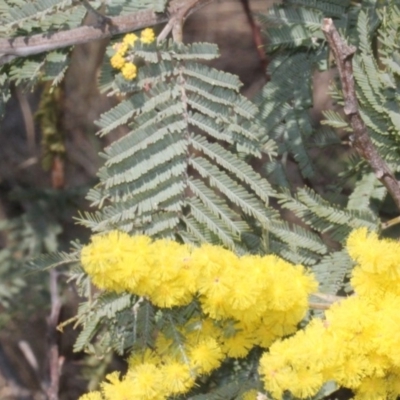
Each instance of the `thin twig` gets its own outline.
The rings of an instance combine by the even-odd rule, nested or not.
[[[343,300],[346,297],[340,296],[339,296],[323,293],[312,293],[312,296],[316,297],[328,303],[332,304],[339,301]]]
[[[324,310],[329,309],[332,305],[333,304],[345,299],[345,297],[321,293],[312,293],[311,296],[316,297],[324,301],[323,303],[310,301],[309,304],[309,308],[317,310]]]
[[[210,3],[215,0],[172,0],[168,9],[170,17],[168,22],[159,35],[157,39],[157,43],[163,40],[168,36],[168,34],[172,32],[173,34],[174,41],[180,43],[183,39],[183,33],[182,31],[183,25],[187,17],[200,8]]]
[[[252,31],[253,40],[259,57],[261,66],[263,71],[268,81],[269,79],[267,72],[268,63],[261,34],[260,26],[256,22],[254,18],[249,4],[249,0],[241,0],[242,5],[248,21]]]
[[[395,225],[400,224],[400,216],[398,216],[394,218],[382,223],[381,226],[382,230],[388,229],[389,228]]]
[[[356,95],[355,86],[352,63],[352,58],[356,50],[355,46],[348,46],[340,36],[331,19],[326,17],[323,21],[322,29],[334,56],[339,72],[345,104],[344,108],[344,112],[348,117],[353,130],[353,145],[356,150],[369,164],[377,177],[387,189],[394,201],[400,211],[400,185],[390,168],[382,158],[370,138],[365,124],[361,117],[358,103]]]
[[[0,65],[7,63],[18,57],[22,57],[36,54],[101,39],[155,25],[169,21],[177,18],[181,20],[186,18],[195,11],[214,0],[176,0],[171,2],[169,9],[169,13],[156,13],[151,10],[145,10],[126,15],[114,17],[105,17],[103,23],[78,27],[73,29],[50,33],[37,34],[28,36],[23,36],[7,39],[0,39]]]
[[[32,369],[37,375],[39,372],[39,364],[35,355],[30,345],[27,341],[23,340],[18,341],[18,346],[20,350],[24,356],[26,360]]]
[[[16,88],[16,95],[20,104],[20,106],[23,118],[25,124],[25,128],[29,153],[32,155],[36,153],[35,134],[35,126],[34,119],[31,108],[26,95],[18,88]]]
[[[310,309],[317,310],[328,310],[332,305],[333,304],[327,303],[321,303],[309,302],[308,305]]]

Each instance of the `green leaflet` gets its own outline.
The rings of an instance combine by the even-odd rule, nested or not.
[[[98,174],[102,182],[88,195],[93,204],[101,205],[101,209],[87,219],[83,218],[81,222],[97,231],[123,228],[133,233],[140,232],[171,237],[182,234],[188,229],[198,237],[205,237],[208,229],[214,240],[232,248],[240,248],[241,233],[252,230],[251,226],[242,220],[242,215],[267,226],[269,219],[266,209],[269,198],[275,194],[271,186],[248,165],[243,156],[250,155],[261,156],[258,134],[263,130],[257,119],[258,111],[257,107],[238,93],[241,82],[235,76],[198,64],[193,60],[214,58],[217,52],[215,45],[197,43],[187,46],[164,41],[160,46],[135,44],[134,53],[147,61],[139,69],[137,89],[145,82],[150,89],[146,91],[135,92],[120,104],[101,116],[98,123],[101,128],[100,134],[105,134],[123,124],[129,123],[131,130],[127,135],[110,145],[104,152],[105,164]],[[271,141],[263,150],[271,158],[275,154]],[[115,81],[122,90],[128,90],[130,85]],[[168,84],[163,78],[168,69]],[[131,82],[131,90],[135,90],[135,82]],[[185,227],[188,220],[190,225],[193,229]],[[158,68],[151,68],[154,63]]]

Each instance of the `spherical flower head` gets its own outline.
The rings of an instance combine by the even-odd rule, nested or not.
[[[120,43],[116,43],[113,47],[114,50],[116,50],[116,53],[122,56],[125,56],[129,48],[128,44],[121,42]]]
[[[137,75],[137,69],[136,65],[131,62],[129,62],[124,64],[121,70],[121,72],[123,76],[126,80],[133,80]]]
[[[110,61],[111,65],[114,69],[122,69],[126,62],[125,58],[121,55],[122,54],[117,53],[112,56]]]
[[[400,242],[388,239],[379,239],[378,235],[374,232],[370,232],[365,228],[361,228],[352,232],[348,238],[346,247],[351,257],[360,264],[360,265],[365,271],[373,273],[387,273],[399,279],[400,275],[400,270],[398,267],[400,263]]]
[[[298,368],[293,375],[291,382],[290,391],[296,398],[306,399],[315,396],[319,390],[320,390],[324,383],[322,374],[315,371],[312,368],[306,367],[302,368]]]
[[[159,286],[155,286],[151,292],[148,295],[151,302],[158,307],[165,308],[172,308],[172,307],[188,305],[193,299],[193,295],[191,291],[186,287],[181,285],[180,281],[172,280],[162,282]]]
[[[265,303],[261,302],[260,299],[261,293],[267,288],[269,284],[265,279],[265,269],[269,267],[263,262],[263,257],[252,255],[246,255],[239,258],[236,263],[232,265],[232,271],[228,271],[232,281],[231,290],[229,295],[229,299],[232,309],[235,314],[240,311],[245,315],[255,314],[261,310],[261,312],[265,311]]]
[[[94,284],[103,289],[122,291],[123,287],[120,281],[120,275],[126,268],[126,259],[131,255],[132,239],[127,233],[116,231],[111,231],[109,233],[92,237],[92,242],[88,245],[83,247],[81,254],[81,262],[84,269],[91,277]]]
[[[231,336],[222,338],[222,349],[229,357],[238,358],[242,358],[247,356],[247,355],[254,346],[256,342],[256,339],[253,332],[244,330],[239,328],[237,332]],[[240,326],[240,324],[236,324],[236,326]]]
[[[123,43],[129,46],[134,46],[135,42],[139,39],[137,35],[133,33],[128,33],[130,34],[125,35],[123,39]]]
[[[299,265],[293,265],[275,256],[265,256],[265,261],[268,266],[266,270],[266,280],[271,283],[268,288],[264,291],[262,300],[267,304],[270,309],[274,310],[287,311],[297,306],[303,307],[305,312],[308,307],[308,296],[317,289],[318,284],[314,277],[306,272],[303,266]]]
[[[373,377],[368,377],[364,379],[357,390],[355,390],[355,395],[354,400],[382,400],[393,399],[396,397],[390,396],[389,398],[389,383],[385,377],[379,377],[371,376]]]
[[[400,339],[396,327],[400,325],[400,315],[399,311],[400,307],[400,297],[389,293],[380,297],[379,297],[377,309],[375,315],[376,325],[376,329],[374,337],[374,345],[377,354],[388,359],[390,362],[393,369],[394,365],[398,370],[400,367]],[[379,365],[384,365],[384,363],[381,359]]]
[[[191,247],[169,240],[157,240],[152,243],[152,263],[149,268],[152,271],[147,280],[142,280],[140,285],[142,290],[147,290],[144,294],[150,298],[150,301],[158,307],[167,308],[186,305],[192,300],[196,290],[195,279],[198,273],[191,265]]]
[[[259,367],[259,372],[261,376],[264,383],[265,388],[270,392],[274,399],[279,399],[283,398],[283,394],[290,386],[291,380],[292,382],[293,371],[291,367],[287,365],[285,358],[278,355],[272,355],[268,353],[264,353],[260,360]]]
[[[124,379],[120,380],[118,372],[114,372],[106,376],[106,380],[109,382],[102,382],[101,386],[101,390],[106,400],[125,400],[131,398],[131,394],[135,391],[135,384],[133,380],[128,379]]]
[[[294,336],[275,342],[270,346],[269,351],[262,356],[260,362],[260,372],[264,377],[265,387],[277,398],[281,397],[283,391],[288,390],[293,393],[296,397],[305,398],[312,396],[318,391],[325,381],[325,377],[322,373],[324,369],[331,361],[331,355],[337,356],[342,350],[334,346],[331,338],[326,335],[326,329],[322,320],[316,319],[311,322],[305,330],[299,330]],[[329,351],[332,346],[332,352]],[[326,380],[335,380],[332,378]]]
[[[209,373],[220,366],[223,359],[224,355],[219,345],[215,339],[211,338],[207,338],[202,340],[198,343],[190,348],[189,351],[190,366],[196,373],[201,374],[205,374]]]
[[[140,37],[141,42],[145,44],[149,44],[153,42],[155,39],[155,35],[153,29],[149,28],[145,28],[141,33],[141,39]]]
[[[159,368],[153,364],[143,363],[129,369],[124,379],[132,382],[134,386],[134,391],[130,395],[129,399],[160,400],[166,398],[163,382],[163,377]]]
[[[193,376],[188,365],[178,362],[171,362],[161,367],[161,370],[163,378],[164,387],[165,391],[172,395],[184,394],[190,390],[193,386],[195,381]]]

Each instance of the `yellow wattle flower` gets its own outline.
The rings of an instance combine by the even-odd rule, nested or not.
[[[137,75],[137,69],[136,65],[130,62],[128,62],[122,67],[121,72],[123,76],[126,80],[133,80]]]
[[[190,369],[188,365],[178,362],[171,362],[161,367],[162,376],[163,376],[164,387],[167,393],[174,395],[183,394],[189,391],[193,386],[195,382],[195,378]]]
[[[130,34],[125,35],[123,39],[122,43],[132,47],[139,38],[136,34],[132,33],[128,33]]]
[[[200,341],[189,349],[189,356],[190,364],[191,368],[199,374],[205,374],[209,373],[220,366],[224,358],[224,355],[219,345],[215,339],[210,337]]]
[[[145,28],[141,33],[141,35],[140,39],[142,43],[147,44],[153,43],[155,39],[155,35],[153,29],[149,28]]]
[[[114,69],[122,69],[126,62],[125,58],[121,55],[122,54],[117,53],[112,56],[110,61],[111,65]]]

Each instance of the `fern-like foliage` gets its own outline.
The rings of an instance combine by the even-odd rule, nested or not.
[[[313,104],[312,91],[312,84],[313,74],[316,69],[323,70],[327,69],[327,46],[321,30],[322,18],[327,17],[334,18],[335,24],[349,30],[352,26],[346,18],[350,10],[350,1],[298,1],[294,0],[272,6],[266,15],[259,15],[259,20],[267,38],[267,50],[273,57],[268,67],[269,81],[258,95],[257,102],[261,110],[261,116],[267,129],[265,138],[272,137],[279,143],[279,154],[285,158],[288,154],[295,159],[304,178],[308,179],[315,176],[315,167],[309,153],[309,147],[315,132],[309,111]],[[274,174],[279,184],[288,186],[281,174]]]
[[[354,34],[347,39],[356,44],[358,49],[353,61],[353,65],[357,96],[361,115],[368,129],[368,133],[381,155],[394,171],[399,171],[397,160],[399,155],[399,125],[400,121],[399,92],[399,63],[400,57],[398,41],[399,31],[396,21],[400,20],[400,12],[398,7],[393,1],[386,4],[376,5],[361,10],[358,14]],[[349,198],[348,209],[356,209],[371,210],[377,213],[381,209],[386,196],[386,190],[371,171],[365,160],[353,159],[346,173],[347,177],[352,176],[356,178],[355,188]],[[337,113],[330,111],[324,113],[325,119],[324,124],[336,128],[340,128],[351,131],[345,120]],[[334,91],[335,97],[339,103],[344,102],[339,88],[335,86]],[[377,42],[373,41],[373,37],[377,37]]]
[[[96,344],[96,351],[100,354],[113,350],[122,355],[127,348],[141,348],[153,345],[154,338],[153,334],[155,329],[154,307],[149,302],[142,299],[137,299],[133,296],[127,294],[123,295],[112,293],[104,293],[97,297],[92,301],[82,303],[78,311],[79,319],[84,320],[83,328],[78,337],[74,345],[74,351],[91,350],[95,348],[89,344],[96,335],[101,332],[101,339]]]
[[[282,196],[280,202],[283,207],[290,210],[312,229],[325,236],[325,242],[328,239],[342,243],[352,230],[357,228],[366,227],[370,230],[375,231],[379,230],[379,220],[376,214],[370,211],[369,207],[363,208],[345,208],[326,200],[310,189],[303,188],[298,190],[296,196],[292,197],[289,193]],[[312,266],[312,270],[320,283],[320,290],[324,293],[335,294],[339,291],[344,288],[346,280],[353,266],[353,262],[350,258],[345,250],[329,252],[316,260]]]
[[[105,165],[99,172],[100,184],[88,194],[88,199],[101,210],[81,220],[85,225],[98,232],[113,229],[122,229],[132,233],[139,232],[152,236],[177,237],[184,241],[197,242],[214,241],[240,252],[242,232],[250,231],[251,227],[242,217],[247,217],[267,228],[271,222],[267,209],[269,197],[275,193],[268,182],[260,177],[243,158],[249,156],[261,157],[258,140],[263,130],[257,119],[257,107],[239,94],[240,83],[237,77],[199,64],[196,60],[208,60],[216,57],[218,53],[215,45],[197,43],[187,46],[165,42],[161,47],[137,45],[136,54],[145,61],[145,65],[140,67],[137,81],[129,85],[118,76],[115,83],[117,89],[134,92],[128,98],[101,117],[98,123],[101,128],[100,134],[104,135],[122,124],[129,123],[130,131],[127,135],[107,148],[104,153]],[[274,144],[270,140],[263,149],[268,157],[274,157]]]
[[[201,43],[186,45],[169,42],[147,45],[136,42],[133,52],[142,62],[136,80],[129,82],[108,70],[106,79],[108,90],[125,93],[125,99],[111,110],[102,115],[98,123],[102,136],[123,124],[129,125],[129,132],[103,151],[104,165],[99,172],[100,183],[88,193],[88,198],[99,211],[82,215],[79,221],[96,233],[117,229],[124,230],[132,234],[144,234],[154,237],[164,237],[195,244],[204,242],[219,243],[239,253],[248,252],[275,253],[295,263],[314,265],[329,252],[318,233],[282,221],[280,214],[270,206],[270,199],[277,195],[270,183],[253,170],[248,161],[250,157],[261,157],[261,147],[265,156],[274,161],[275,149],[273,141],[265,139],[265,131],[259,122],[259,108],[239,94],[240,83],[237,77],[208,67],[197,62],[217,57],[216,45]],[[94,351],[90,341],[100,333],[98,347],[122,352],[144,344],[151,345],[151,334],[140,337],[135,333],[148,329],[160,329],[167,334],[178,349],[183,339],[174,327],[188,320],[188,315],[201,317],[195,301],[186,310],[155,310],[141,299],[128,296],[122,308],[114,312],[114,302],[119,303],[118,297],[106,297],[110,302],[101,302],[102,295],[92,298],[89,292],[84,292],[90,299],[82,304],[79,314],[84,326],[75,348]],[[132,312],[132,304],[138,304],[137,314]],[[81,271],[76,277],[83,280]],[[80,287],[88,287],[81,280]]]
[[[328,60],[329,49],[320,29],[322,19],[328,17],[333,19],[341,34],[358,49],[353,64],[361,115],[369,129],[369,133],[375,145],[394,170],[398,172],[398,166],[395,162],[399,155],[398,137],[399,115],[398,92],[399,70],[398,34],[399,8],[392,2],[361,1],[357,4],[346,1],[332,1],[292,0],[272,7],[267,14],[259,17],[269,41],[267,51],[273,58],[268,69],[270,80],[265,86],[257,99],[262,119],[267,129],[265,138],[273,137],[278,144],[278,159],[268,164],[266,169],[272,181],[285,188],[292,188],[286,162],[290,157],[296,162],[308,188],[299,189],[294,196],[287,191],[279,198],[281,206],[290,210],[314,232],[319,232],[323,237],[343,244],[352,229],[365,226],[372,230],[380,230],[379,217],[387,194],[385,189],[370,170],[367,164],[351,151],[343,175],[334,188],[336,193],[340,193],[350,180],[354,186],[346,204],[336,205],[328,197],[327,193],[333,187],[323,189],[323,196],[319,196],[312,188],[314,179],[318,176],[310,151],[315,147],[321,148],[341,145],[337,132],[351,143],[351,128],[338,107],[344,105],[339,81],[332,84],[332,97],[337,103],[337,109],[325,111],[322,129],[316,130],[310,120],[309,110],[312,105],[311,85],[313,72],[331,67]],[[306,248],[308,252],[312,247],[306,247],[299,258],[308,265],[313,265],[313,269],[327,292],[334,293],[343,288],[347,273],[352,269],[352,263],[343,251],[317,255],[315,246],[310,254],[303,254]],[[278,253],[288,258],[287,247],[276,248]]]

